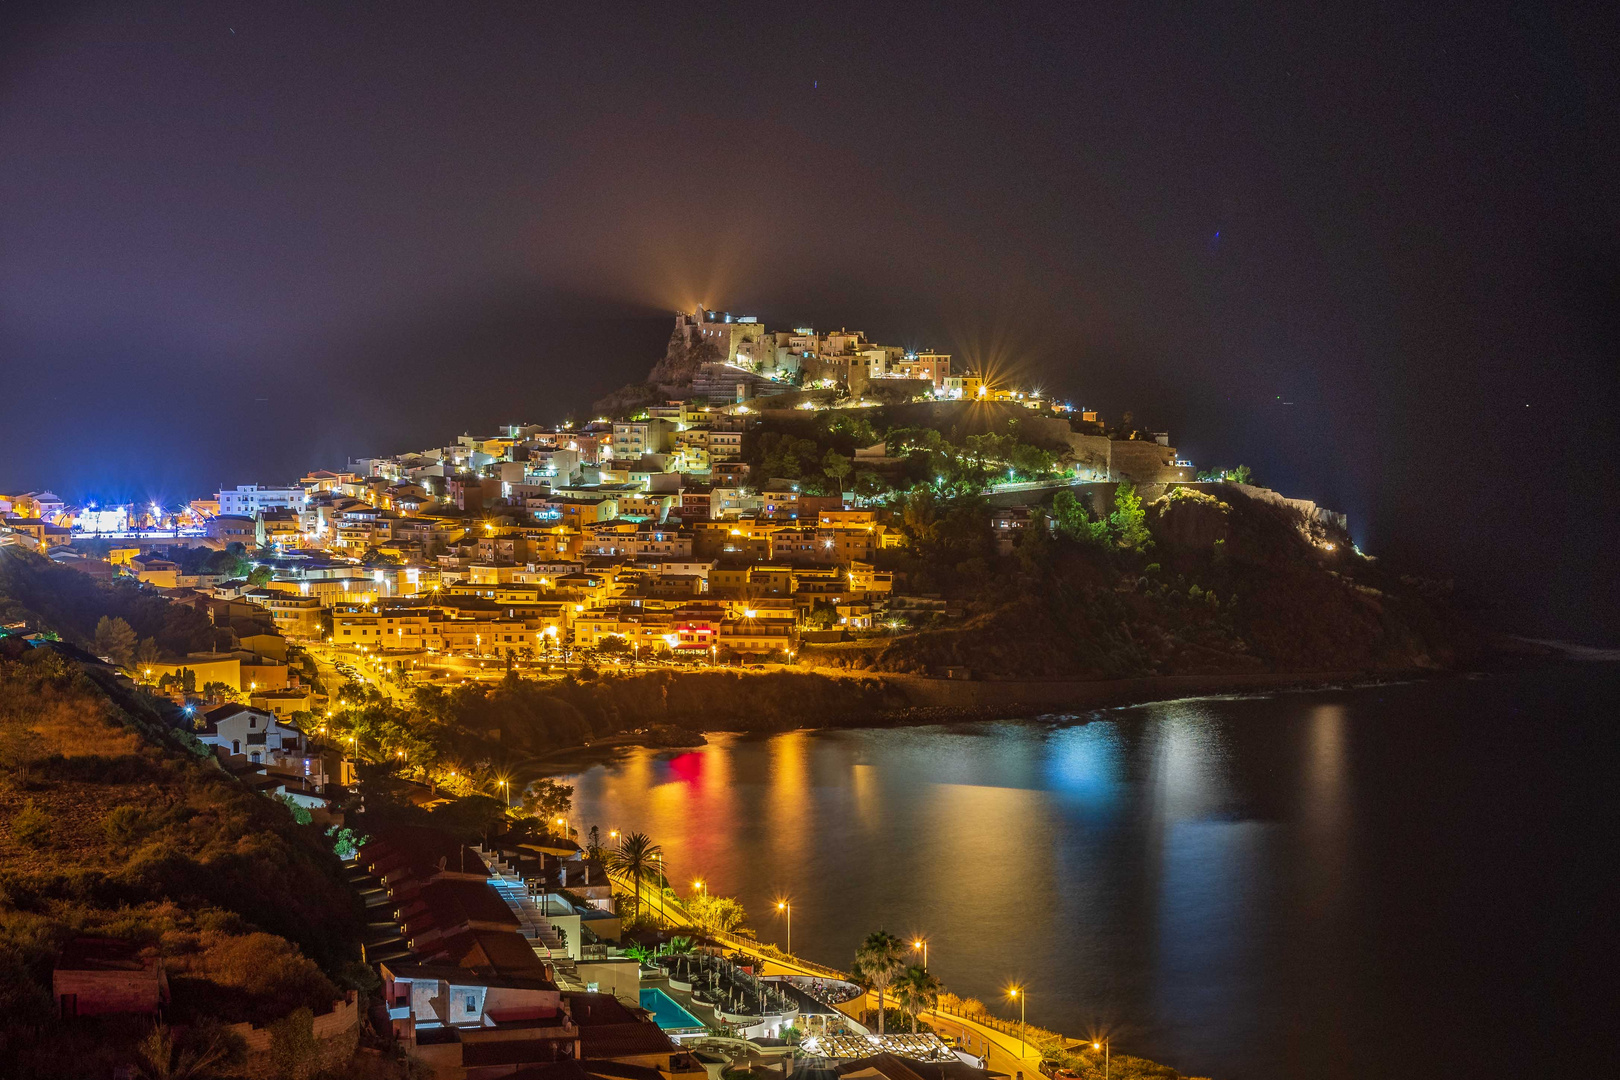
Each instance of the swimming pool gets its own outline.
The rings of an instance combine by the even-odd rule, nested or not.
[[[655,1022],[661,1030],[702,1029],[706,1026],[659,987],[641,988],[639,994],[641,1006],[652,1013]]]

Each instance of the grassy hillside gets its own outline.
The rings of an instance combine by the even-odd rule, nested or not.
[[[113,1065],[135,1060],[134,1044],[147,1033],[145,1021],[60,1021],[51,998],[50,971],[59,948],[74,936],[88,934],[129,940],[164,956],[174,998],[168,1021],[191,1028],[250,1019],[260,1023],[303,1007],[324,1012],[345,982],[362,986],[367,980],[356,964],[361,908],[319,829],[296,823],[286,806],[249,791],[181,734],[173,732],[140,695],[96,678],[54,646],[31,647],[14,638],[0,638],[0,1074],[22,1077],[108,1075]]]

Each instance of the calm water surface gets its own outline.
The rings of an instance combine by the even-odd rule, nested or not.
[[[1615,765],[1615,667],[1593,666],[1529,674],[1246,699],[1193,700],[1028,722],[715,738],[695,752],[636,751],[575,776],[577,822],[650,833],[661,845],[683,896],[694,877],[742,900],[762,938],[786,941],[773,898],[792,897],[795,952],[846,969],[859,939],[877,927],[931,938],[930,964],[951,990],[1007,1011],[1000,991],[1013,978],[1029,986],[1029,1019],[1076,1035],[1109,1029],[1120,1047],[1197,1074],[1231,1078],[1551,1075],[1575,1063],[1620,1062],[1620,1015],[1613,1012]]]

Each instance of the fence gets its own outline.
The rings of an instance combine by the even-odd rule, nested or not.
[[[344,1001],[335,1002],[332,1011],[312,1018],[312,1036],[317,1046],[315,1060],[305,1063],[311,1073],[339,1071],[353,1055],[358,1043],[359,1006],[356,994],[351,991]],[[227,1028],[243,1038],[248,1056],[240,1071],[246,1077],[267,1078],[278,1076],[278,1067],[271,1055],[273,1038],[271,1027],[255,1027],[249,1023],[238,1023]]]

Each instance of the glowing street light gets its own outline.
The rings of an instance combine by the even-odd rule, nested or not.
[[[786,952],[790,955],[792,954],[791,943],[791,901],[784,897],[776,902],[776,907],[778,911],[784,914],[786,923]]]
[[[928,967],[928,942],[926,938],[918,938],[913,941],[912,945],[913,951],[920,951],[922,954],[922,966],[925,971]]]
[[[1020,1040],[1021,1046],[1020,1055],[1021,1059],[1027,1055],[1027,1041],[1026,1037],[1027,1029],[1025,1021],[1025,1002],[1027,998],[1027,989],[1015,984],[1007,990],[1008,997],[1017,1001],[1020,1007]]]
[[[700,878],[692,882],[694,891],[699,894],[703,893],[705,886],[705,884]]]
[[[1100,1050],[1104,1053],[1105,1061],[1104,1080],[1107,1080],[1109,1072],[1111,1049],[1109,1040],[1105,1037],[1100,1040],[1094,1040],[1092,1046],[1094,1051]]]

